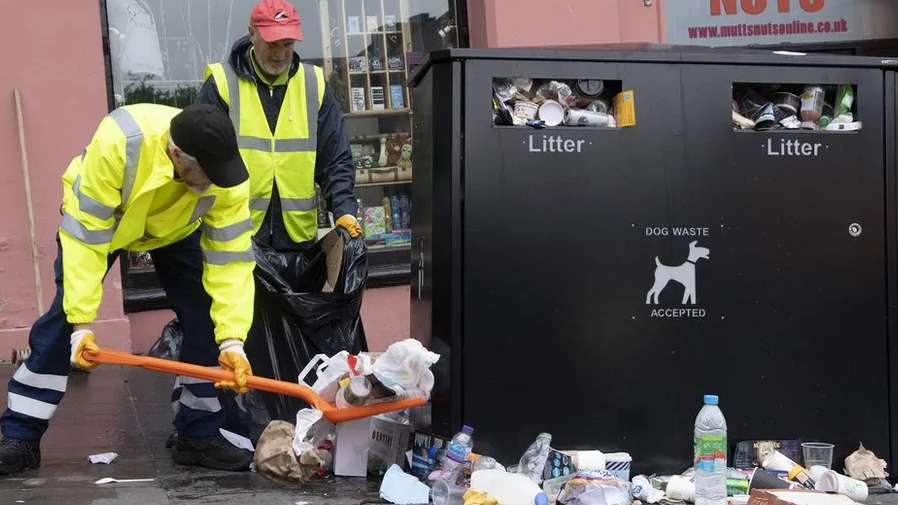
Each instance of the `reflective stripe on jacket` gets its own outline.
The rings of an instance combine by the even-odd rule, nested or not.
[[[228,62],[207,65],[204,80],[213,75],[219,95],[229,108],[229,113],[238,136],[238,145],[250,175],[250,205],[255,234],[259,231],[270,203],[273,183],[277,183],[285,227],[291,239],[299,243],[315,239],[317,235],[317,200],[315,188],[315,170],[317,143],[318,110],[322,103],[324,92],[324,74],[321,68],[302,62],[300,71],[288,81],[285,99],[280,110],[274,134],[272,134],[259,98],[257,86],[254,80],[239,77]]]
[[[95,320],[102,295],[102,281],[106,273],[107,255],[119,250],[148,251],[168,245],[187,237],[198,228],[202,228],[203,283],[212,300],[211,317],[215,325],[216,342],[231,338],[245,340],[253,315],[254,281],[252,275],[255,265],[251,241],[252,227],[248,204],[249,182],[227,189],[213,186],[201,197],[173,178],[174,168],[168,154],[168,131],[171,119],[181,110],[163,105],[137,104],[119,107],[104,118],[84,152],[72,160],[63,176],[63,217],[59,235],[63,250],[64,286],[63,308],[71,324],[86,324]],[[165,195],[170,200],[155,201]]]

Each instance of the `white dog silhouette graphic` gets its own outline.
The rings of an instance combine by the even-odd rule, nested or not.
[[[697,241],[692,241],[689,245],[689,253],[687,261],[678,266],[667,266],[662,264],[656,255],[655,259],[656,267],[654,274],[654,283],[646,296],[646,304],[658,304],[658,296],[666,287],[670,281],[676,281],[685,287],[681,304],[691,303],[693,306],[696,302],[695,264],[700,259],[709,259],[710,249],[703,247],[697,246]]]

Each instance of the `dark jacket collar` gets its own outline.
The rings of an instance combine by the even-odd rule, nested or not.
[[[249,50],[252,45],[248,35],[237,40],[233,45],[229,56],[228,61],[239,77],[249,79],[255,79],[256,75],[250,58],[250,54]],[[294,52],[292,61],[289,72],[289,78],[291,78],[296,74],[300,67],[301,59],[298,54]]]

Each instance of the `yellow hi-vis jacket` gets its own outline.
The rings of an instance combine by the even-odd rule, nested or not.
[[[213,186],[202,196],[190,191],[183,182],[174,180],[174,167],[168,155],[168,132],[171,119],[181,110],[163,105],[137,104],[119,107],[104,118],[84,152],[72,160],[62,178],[64,187],[63,216],[59,236],[63,252],[63,307],[70,324],[86,324],[95,320],[102,295],[102,282],[107,270],[107,255],[119,250],[149,251],[183,240],[198,228],[202,228],[203,284],[212,300],[211,314],[217,344],[226,339],[245,339],[252,323],[254,292],[253,272],[255,264],[251,241],[252,227],[248,205],[249,181],[228,189]]]
[[[315,186],[315,170],[317,146],[317,116],[324,97],[324,74],[320,67],[302,63],[301,68],[288,82],[285,96],[273,135],[268,124],[255,80],[238,77],[229,62],[209,64],[205,71],[204,80],[212,74],[220,97],[229,106],[229,113],[237,133],[240,152],[250,175],[250,205],[255,234],[259,231],[270,203],[274,181],[277,183],[285,228],[292,241],[300,243],[317,238],[317,200]]]

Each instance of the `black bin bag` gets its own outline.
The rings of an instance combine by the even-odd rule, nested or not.
[[[297,382],[300,372],[316,354],[333,355],[345,350],[353,354],[368,350],[360,314],[363,293],[367,279],[367,248],[362,240],[352,240],[343,228],[335,228],[307,251],[300,253],[279,253],[263,247],[255,247],[257,266],[255,272],[256,286],[254,320],[245,348],[255,374],[288,382]],[[309,406],[299,398],[260,392],[269,413],[276,419],[295,422],[296,411]]]
[[[255,375],[290,382],[297,382],[300,372],[316,354],[333,355],[345,350],[354,354],[368,350],[360,313],[362,297],[367,281],[367,248],[363,240],[351,239],[343,228],[335,228],[305,252],[278,252],[260,245],[253,245],[257,266],[254,272],[255,286],[255,302],[253,323],[244,346]],[[309,406],[302,399],[253,390],[243,396],[222,390],[219,395],[228,417],[224,428],[257,442],[259,435],[271,420],[295,421],[296,412]],[[166,325],[160,338],[149,352],[150,356],[177,359],[183,332],[176,319]],[[307,379],[311,384],[315,379],[314,370]]]

